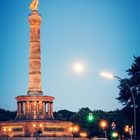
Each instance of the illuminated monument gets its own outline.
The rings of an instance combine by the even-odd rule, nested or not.
[[[30,26],[30,45],[29,68],[29,83],[28,92],[26,96],[20,96],[16,97],[17,103],[17,119],[40,119],[44,119],[48,118],[53,119],[53,101],[54,97],[50,96],[43,96],[43,92],[41,88],[41,66],[40,47],[40,33],[41,17],[38,12],[37,10],[38,4],[38,0],[35,0],[31,3],[30,7],[32,11],[32,13],[28,18]],[[48,108],[48,111],[46,115],[46,112],[46,104]]]
[[[8,131],[9,135],[14,137],[19,136],[34,136],[37,131],[41,132],[41,136],[62,137],[71,137],[72,135],[70,128],[73,124],[70,122],[62,121],[58,121],[54,119],[53,114],[53,103],[54,97],[50,96],[44,96],[43,93],[41,86],[41,64],[40,43],[40,33],[41,17],[38,12],[38,7],[39,1],[37,0],[33,0],[31,4],[30,3],[30,8],[32,11],[28,18],[30,27],[30,43],[29,70],[29,84],[28,88],[27,95],[21,95],[16,97],[17,103],[17,114],[16,119],[12,121],[0,122],[0,136],[3,136],[7,134]],[[47,112],[46,114],[46,110],[47,108]]]

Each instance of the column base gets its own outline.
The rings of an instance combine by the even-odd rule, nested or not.
[[[35,103],[39,104],[39,102],[50,103],[50,102],[53,103],[54,97],[50,96],[41,96],[37,95],[35,97],[35,95],[33,96],[29,95],[31,96],[27,95],[28,96],[23,95],[25,96],[18,96],[16,97],[17,103],[25,102],[25,113],[24,111],[23,114],[20,110],[18,111],[17,109],[17,115],[16,120],[29,120],[34,119],[32,120],[41,119],[39,120],[52,119],[50,120],[54,119],[53,114],[53,112],[52,112],[48,115],[47,113],[46,115],[46,110],[44,106],[44,110],[42,106],[41,109],[39,106],[35,106],[37,105],[33,103]],[[30,103],[28,104],[26,104],[26,103],[28,103]],[[31,106],[29,105],[29,104],[31,104]]]
[[[27,95],[34,96],[39,95],[43,95],[43,92],[41,91],[29,91],[28,90]]]
[[[47,120],[54,120],[54,116],[52,115],[46,115]]]

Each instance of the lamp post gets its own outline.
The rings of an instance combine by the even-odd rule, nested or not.
[[[124,130],[127,134],[128,132],[130,136],[130,140],[132,140],[133,130],[133,126],[129,127],[131,126],[127,125],[124,127]]]
[[[107,138],[106,129],[107,125],[107,121],[105,120],[101,120],[99,124],[100,126],[103,130],[104,137],[103,135],[103,137]]]
[[[4,128],[3,130],[5,134],[6,132],[7,140],[8,140],[9,134],[12,130],[11,128]]]
[[[33,124],[33,126],[35,129],[36,140],[38,140],[39,136],[39,130],[40,132],[42,128],[42,124]]]
[[[87,133],[83,131],[81,133],[80,131],[80,135],[82,138],[86,138],[87,137]]]
[[[74,134],[78,132],[80,128],[79,127],[78,125],[74,125],[70,127],[70,132],[71,132],[73,136],[73,140],[74,140]]]
[[[134,137],[136,140],[136,105],[134,95],[131,88],[127,82],[126,81],[125,79],[124,82],[125,86],[126,85],[130,92],[132,97],[133,105],[133,118],[134,132]],[[103,76],[107,78],[113,79],[114,78],[118,79],[120,81],[124,80],[121,78],[122,77],[114,76],[113,74],[106,72],[101,72],[101,76]]]

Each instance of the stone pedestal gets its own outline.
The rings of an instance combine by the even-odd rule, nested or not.
[[[6,136],[6,133],[2,130],[6,129],[10,129],[9,136],[12,137],[30,137],[35,136],[35,134],[37,130],[41,130],[42,137],[72,137],[72,132],[71,134],[70,128],[72,125],[72,123],[70,122],[65,121],[47,120],[25,120],[23,121],[14,121],[0,122],[0,137],[5,136]]]

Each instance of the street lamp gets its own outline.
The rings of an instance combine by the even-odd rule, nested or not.
[[[40,133],[42,128],[42,124],[33,124],[33,126],[35,129],[36,140],[38,140],[39,134]]]
[[[82,138],[86,138],[87,137],[87,133],[83,131],[81,133],[80,131],[80,135]]]
[[[126,125],[124,128],[124,130],[127,134],[128,132],[130,136],[130,140],[132,140],[133,130],[133,126],[129,127],[129,125]]]
[[[126,85],[130,92],[132,97],[133,105],[133,109],[134,107],[133,111],[134,117],[133,115],[133,119],[134,123],[133,121],[134,127],[134,138],[136,138],[136,105],[134,95],[131,88],[130,87],[126,81],[125,79],[124,82],[125,86]],[[119,80],[120,81],[124,80],[123,79],[117,76],[114,76],[113,74],[106,72],[101,72],[100,75],[107,78],[111,79],[115,78]]]
[[[80,129],[78,125],[74,125],[70,127],[70,132],[71,132],[73,136],[73,140],[74,140],[74,134],[78,132]]]
[[[9,134],[12,130],[11,128],[4,128],[3,130],[5,134],[6,132],[7,140],[8,140]]]
[[[99,122],[99,126],[103,129],[103,131],[105,138],[107,138],[106,129],[106,128],[108,124],[106,120],[102,120]]]

